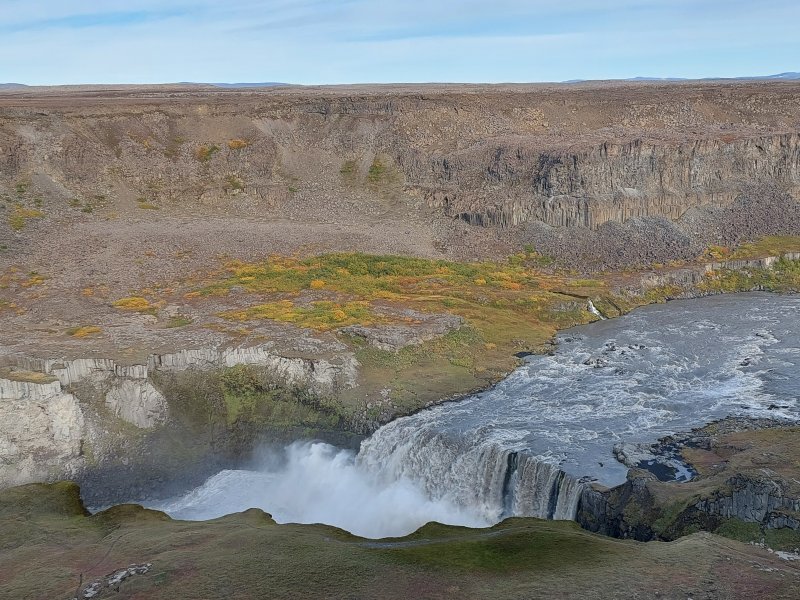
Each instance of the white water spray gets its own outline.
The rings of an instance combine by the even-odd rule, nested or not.
[[[353,452],[336,448],[326,443],[294,443],[285,448],[282,456],[272,457],[272,465],[267,464],[256,470],[227,470],[216,474],[199,487],[182,496],[163,503],[149,505],[179,519],[205,520],[252,508],[260,508],[269,512],[278,523],[323,523],[339,527],[362,537],[375,538],[404,536],[431,521],[471,527],[486,527],[491,522],[444,499],[432,500],[413,482],[405,478],[387,481],[374,472],[356,464]]]

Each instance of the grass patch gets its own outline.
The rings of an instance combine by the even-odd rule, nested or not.
[[[733,260],[744,260],[761,258],[769,256],[780,256],[785,253],[790,252],[800,252],[800,236],[768,236],[755,242],[743,244],[730,254],[727,258]]]
[[[38,384],[44,384],[56,382],[57,378],[49,374],[37,371],[32,371],[21,369],[2,368],[4,369],[0,369],[0,377],[13,381]]]
[[[603,538],[587,536],[575,523],[548,527],[544,523],[540,526],[523,525],[524,520],[512,519],[490,529],[495,535],[484,535],[468,530],[459,531],[439,524],[429,524],[408,538],[413,539],[421,538],[425,541],[418,545],[408,545],[381,551],[392,560],[447,571],[462,571],[466,573],[503,574],[530,570],[534,565],[537,571],[561,571],[565,569],[601,563],[607,560],[606,553],[616,553]],[[425,542],[447,531],[452,536],[446,544]]]
[[[371,305],[378,301],[410,307],[425,312],[446,312],[462,316],[485,334],[484,343],[504,344],[514,337],[535,338],[535,343],[542,343],[559,327],[585,322],[594,318],[585,310],[585,302],[563,295],[561,291],[578,290],[591,296],[601,296],[608,293],[602,282],[591,280],[572,280],[567,276],[546,274],[531,268],[522,254],[507,262],[461,263],[395,256],[380,256],[355,253],[338,253],[303,259],[274,257],[263,263],[230,262],[223,277],[189,293],[198,296],[222,296],[234,287],[256,294],[280,294],[284,298],[239,311],[225,313],[227,318],[237,320],[265,318],[290,322],[314,328],[332,328],[352,324],[373,324],[379,321]],[[295,305],[292,298],[303,290],[321,290],[340,296],[343,300],[318,302],[305,306]],[[519,335],[514,336],[512,329],[519,329]],[[525,330],[530,327],[537,329],[535,333]]]
[[[387,168],[383,162],[377,157],[376,157],[371,164],[369,169],[367,178],[370,183],[377,184],[384,178],[387,173]]]
[[[240,311],[230,311],[221,314],[224,318],[236,321],[247,321],[263,319],[292,323],[302,327],[323,331],[355,324],[373,324],[381,319],[372,312],[368,302],[362,301],[356,301],[339,303],[330,301],[321,301],[313,302],[306,306],[298,306],[288,299],[281,301],[257,305]]]
[[[239,193],[245,189],[245,183],[237,176],[232,174],[225,177],[224,189],[231,192],[235,193]]]
[[[9,226],[15,231],[19,231],[25,228],[29,220],[43,218],[45,213],[40,210],[28,208],[19,205],[18,204],[8,217]]]
[[[28,278],[21,282],[20,286],[24,288],[29,288],[38,286],[42,285],[47,281],[47,277],[40,274],[36,272],[32,272],[28,274]]]
[[[193,320],[190,318],[182,315],[178,315],[169,319],[165,325],[166,328],[179,328],[187,326],[193,323]]]
[[[198,147],[195,151],[195,158],[199,161],[204,163],[210,161],[214,154],[220,151],[220,147],[214,144],[208,145],[202,145]]]
[[[137,205],[139,209],[146,210],[158,210],[161,208],[152,202],[148,201],[148,199],[144,197],[138,197],[137,200]]]
[[[800,261],[781,259],[770,269],[747,269],[739,270],[723,269],[709,273],[704,280],[697,287],[702,291],[712,293],[728,293],[752,290],[756,289],[775,292],[795,292],[800,291]]]
[[[349,160],[344,162],[340,170],[340,174],[344,176],[353,176],[357,171],[357,164],[355,160]]]
[[[239,150],[245,148],[250,145],[249,141],[242,139],[232,139],[227,142],[228,149],[233,150]]]
[[[98,334],[102,332],[102,328],[98,326],[89,325],[87,326],[78,326],[70,328],[66,331],[67,335],[72,337],[81,339],[89,337],[93,335]]]
[[[156,309],[158,307],[150,302],[150,301],[143,297],[133,296],[135,297],[128,297],[119,299],[112,303],[114,307],[122,310],[138,312],[150,312]]]

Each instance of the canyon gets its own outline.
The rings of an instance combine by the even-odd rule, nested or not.
[[[259,446],[312,438],[353,449],[382,425],[430,406],[493,387],[532,353],[552,353],[555,332],[666,300],[754,290],[797,292],[800,285],[800,82],[615,82],[560,85],[409,85],[220,89],[197,86],[95,86],[0,90],[0,486],[5,494],[54,493],[56,505],[77,492],[71,488],[14,486],[76,480],[88,506],[173,495],[249,458]],[[721,531],[732,518],[747,524],[737,538],[749,542],[767,529],[797,531],[795,490],[743,468],[712,476],[702,498],[684,497],[635,467],[626,483],[612,489],[578,488],[553,466],[501,452],[495,470],[543,481],[547,489],[569,489],[560,500],[521,498],[530,491],[520,487],[515,502],[540,503],[529,516],[573,518],[590,531],[641,540],[674,539],[698,530]],[[159,515],[132,512],[135,526]],[[692,537],[693,551],[715,542]],[[492,490],[519,485],[499,477]],[[746,443],[773,444],[753,434]]]

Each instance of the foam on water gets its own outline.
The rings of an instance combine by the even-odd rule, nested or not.
[[[573,519],[585,477],[611,486],[624,481],[627,469],[612,457],[615,442],[648,442],[731,414],[798,419],[800,388],[800,298],[762,294],[745,294],[676,302],[644,308],[622,318],[599,322],[560,334],[558,350],[551,356],[535,356],[493,389],[456,403],[447,403],[389,423],[363,442],[358,456],[320,444],[292,445],[280,465],[252,471],[226,471],[210,479],[205,485],[158,507],[182,518],[207,518],[254,506],[272,513],[278,521],[329,523],[369,537],[403,534],[430,520],[470,526],[484,525],[512,515]]]

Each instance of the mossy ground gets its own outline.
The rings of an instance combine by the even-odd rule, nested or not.
[[[131,506],[117,507],[91,517],[84,516],[73,484],[26,486],[0,493],[0,596],[11,598],[72,598],[80,585],[130,564],[152,563],[151,572],[125,581],[118,590],[106,590],[100,598],[180,599],[209,598],[516,598],[753,597],[792,598],[799,580],[796,568],[757,548],[707,535],[692,536],[673,543],[644,544],[604,538],[581,530],[573,523],[514,518],[484,531],[430,524],[405,539],[373,541],[361,539],[330,527],[318,525],[278,525],[257,509],[203,523],[170,521],[160,513]]]
[[[335,392],[342,407],[342,423],[352,423],[367,410],[367,421],[375,422],[492,385],[518,365],[517,353],[547,351],[556,331],[598,319],[588,309],[588,299],[607,317],[619,316],[639,306],[696,293],[714,293],[763,289],[786,291],[800,289],[800,267],[797,262],[780,261],[774,270],[714,271],[692,287],[671,283],[647,287],[640,285],[644,271],[599,274],[591,278],[558,268],[529,247],[504,261],[460,262],[398,256],[338,253],[304,257],[273,256],[259,262],[226,261],[220,269],[135,292],[112,303],[121,319],[127,313],[141,313],[159,316],[163,307],[181,297],[181,317],[160,318],[161,328],[203,327],[230,334],[239,340],[257,339],[262,327],[278,321],[319,334],[334,334],[354,352],[360,363],[358,387]],[[465,321],[462,329],[422,344],[393,351],[380,350],[342,332],[349,324],[373,327],[400,325],[413,328],[419,321],[413,315],[420,313],[457,315]],[[800,246],[800,238],[768,238],[740,250],[749,255],[779,254]],[[705,257],[697,263],[666,267],[662,271],[700,267]],[[392,401],[392,412],[378,406],[388,391]]]

